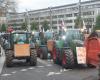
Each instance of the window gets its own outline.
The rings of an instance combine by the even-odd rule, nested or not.
[[[86,18],[85,17],[84,22],[94,22],[94,18]]]
[[[64,18],[64,15],[58,15],[58,18]]]
[[[65,20],[65,23],[72,23],[72,20]]]
[[[51,23],[56,24],[57,24],[57,21],[54,21]]]
[[[56,15],[51,17],[53,18],[53,19],[58,17]]]
[[[83,16],[90,15],[94,15],[94,11],[89,11],[87,12],[83,12]]]
[[[30,18],[30,20],[34,20],[34,18]]]
[[[38,20],[40,18],[35,18],[35,20]]]
[[[67,28],[72,28],[72,26],[67,26]]]
[[[74,13],[75,18],[77,15],[78,17],[78,13]]]
[[[72,14],[66,14],[66,17],[72,17]]]
[[[44,17],[40,17],[40,19],[44,19]]]
[[[27,41],[27,34],[19,34],[15,33],[14,35],[13,33],[14,39],[14,43],[19,44],[23,44],[27,43],[28,39]]]

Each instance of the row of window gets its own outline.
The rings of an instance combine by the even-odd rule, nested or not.
[[[7,22],[23,22],[23,19],[20,19],[16,20],[11,20]]]
[[[84,18],[84,20],[83,18],[84,22],[94,22],[94,18]],[[15,21],[17,20],[12,20],[8,22],[23,22],[23,20],[21,19],[19,20]],[[73,23],[73,20],[64,20],[64,23]],[[52,21],[53,24],[57,24],[57,21]],[[62,20],[59,20],[58,23],[61,24],[62,22]],[[74,24],[75,22],[77,20],[74,20]],[[39,23],[42,24],[42,22]]]
[[[58,17],[59,18],[64,18],[64,16],[65,15],[65,17],[77,17],[78,15],[78,13],[73,13],[75,14],[71,14],[58,15],[53,15],[52,18],[55,19]],[[94,15],[94,11],[90,11],[86,12],[83,12],[82,15],[85,16]],[[50,19],[50,16],[46,16],[44,17],[40,17],[40,20],[46,19]],[[30,18],[30,20],[39,20],[39,17],[35,17],[37,18]],[[73,15],[74,15],[75,16],[73,16]]]
[[[78,11],[79,7],[78,7],[78,4],[76,4],[77,6],[68,8],[67,7],[62,9],[54,10],[52,8],[52,13],[65,13],[71,11]],[[99,4],[95,3],[97,4],[94,4],[90,5],[92,4],[88,5],[83,6],[85,5],[83,5],[81,6],[81,10],[91,9],[96,8],[100,8],[100,4],[98,3]],[[28,15],[33,16],[37,16],[38,15],[39,16],[41,14],[47,14],[51,12],[49,11],[45,11],[43,12],[31,13]]]
[[[57,29],[57,26],[53,26],[53,29]],[[66,26],[66,28],[72,28],[72,26]],[[59,27],[60,27],[60,26],[59,25]]]

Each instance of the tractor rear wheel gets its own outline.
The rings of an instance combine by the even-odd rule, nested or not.
[[[12,50],[8,50],[6,53],[6,66],[8,67],[12,67],[13,54]]]
[[[62,65],[64,68],[73,68],[74,66],[74,57],[73,53],[71,49],[64,49],[63,52]]]
[[[31,49],[31,53],[30,60],[30,64],[31,66],[35,66],[37,63],[37,57],[36,50],[35,49]]]
[[[40,47],[41,49],[40,58],[43,59],[47,59],[48,57],[48,50],[46,46]]]

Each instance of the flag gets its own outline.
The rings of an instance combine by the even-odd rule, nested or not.
[[[64,28],[65,27],[64,20],[62,18],[61,27]]]
[[[83,21],[83,30],[87,29],[86,28],[84,20]]]

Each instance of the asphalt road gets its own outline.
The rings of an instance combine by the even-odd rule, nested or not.
[[[29,66],[29,64],[25,64],[25,61],[19,61],[17,62],[16,60],[16,62],[12,68],[6,68],[8,67],[4,66],[2,72],[0,76],[0,80],[97,80],[98,73],[97,69],[93,68],[89,68],[83,67],[71,69],[65,69],[58,65],[54,64],[53,63],[51,59],[51,61],[49,60],[42,60],[38,58],[38,62],[37,66]]]

